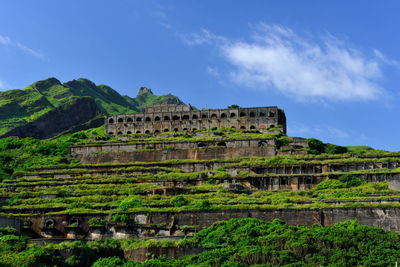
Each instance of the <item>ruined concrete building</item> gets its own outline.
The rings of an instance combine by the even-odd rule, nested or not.
[[[162,132],[179,131],[195,131],[201,129],[209,129],[215,127],[219,128],[222,127],[242,129],[256,129],[260,131],[265,132],[272,128],[281,128],[282,132],[286,134],[286,117],[284,111],[275,106],[265,107],[239,108],[218,109],[196,110],[189,105],[167,104],[160,104],[147,107],[143,113],[118,115],[112,115],[107,117],[105,127],[106,134],[110,134],[114,135],[121,134],[131,134],[136,133],[157,134]]]

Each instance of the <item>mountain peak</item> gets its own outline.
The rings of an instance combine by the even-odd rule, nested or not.
[[[146,93],[148,93],[152,95],[153,95],[153,93],[151,89],[146,87],[140,87],[139,91],[137,95],[138,96],[142,95]]]
[[[43,80],[38,81],[32,84],[32,87],[39,90],[42,89],[47,89],[55,85],[59,85],[62,83],[59,80],[53,77],[50,77],[50,78]]]

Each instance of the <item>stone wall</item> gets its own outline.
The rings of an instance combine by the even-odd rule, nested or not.
[[[284,111],[275,106],[267,107],[241,108],[223,109],[193,110],[190,106],[178,105],[162,105],[156,106],[148,107],[144,113],[117,115],[112,115],[107,117],[105,127],[105,133],[114,135],[138,133],[157,134],[162,132],[177,131],[195,131],[201,129],[209,129],[215,127],[219,128],[222,127],[242,129],[257,129],[261,131],[266,131],[271,128],[281,126],[283,133],[286,133],[286,119]]]

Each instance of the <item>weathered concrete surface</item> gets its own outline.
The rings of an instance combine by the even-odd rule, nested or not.
[[[310,209],[282,209],[260,210],[227,210],[209,211],[134,213],[128,214],[132,223],[128,225],[122,225],[108,224],[97,229],[89,227],[88,220],[93,217],[110,219],[110,214],[88,214],[66,215],[46,215],[24,216],[19,218],[31,223],[33,231],[44,237],[53,238],[62,236],[67,237],[68,232],[65,227],[70,223],[77,221],[83,238],[96,239],[112,238],[145,237],[149,237],[157,235],[164,236],[180,236],[209,226],[216,222],[233,218],[246,218],[250,217],[270,221],[277,218],[291,225],[302,225],[311,226],[315,224],[326,226],[347,220],[357,219],[359,224],[372,226],[382,228],[387,231],[391,231],[400,232],[400,207],[389,207],[385,208],[371,207],[362,207],[358,208],[338,208]],[[188,232],[180,229],[190,226],[192,230]],[[52,229],[48,229],[50,225],[54,225]]]

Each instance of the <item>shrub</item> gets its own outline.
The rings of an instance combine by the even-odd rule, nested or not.
[[[106,220],[104,219],[100,219],[95,217],[91,217],[93,218],[90,218],[88,222],[89,222],[89,226],[93,227],[94,226],[105,226],[106,224]]]
[[[112,257],[102,258],[100,258],[91,266],[94,267],[109,267],[120,266],[124,264],[125,263],[123,260],[116,256]]]
[[[141,199],[136,196],[130,196],[121,201],[120,206],[119,204],[119,209],[123,211],[126,211],[131,208],[140,207],[142,206],[142,202]]]
[[[343,183],[338,180],[334,179],[330,179],[323,181],[315,186],[314,190],[318,190],[333,189],[337,189],[342,188],[344,187]]]
[[[346,186],[344,187],[353,187],[358,186],[364,183],[365,181],[361,179],[350,174],[345,174],[340,177],[339,180],[341,182]]]
[[[171,199],[170,203],[175,207],[179,207],[187,205],[190,202],[182,195],[177,195],[177,196]]]
[[[202,200],[198,202],[195,202],[195,207],[201,210],[206,210],[210,208],[211,206],[211,202],[210,204],[209,200]]]
[[[67,210],[76,209],[78,208],[91,209],[93,208],[93,206],[87,203],[78,202],[74,202],[72,203],[67,206]]]

